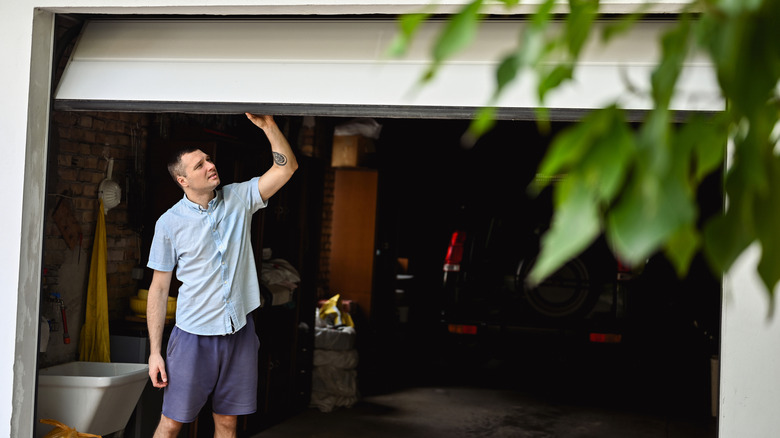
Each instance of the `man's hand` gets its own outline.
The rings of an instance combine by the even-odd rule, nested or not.
[[[162,388],[166,387],[168,383],[167,378],[167,374],[165,368],[165,363],[160,354],[152,354],[149,358],[149,375],[151,379],[153,386],[157,388]]]
[[[258,188],[262,199],[266,200],[272,196],[291,178],[293,174],[298,168],[298,164],[289,143],[275,122],[272,115],[257,115],[247,112],[246,115],[249,120],[258,127],[263,130],[270,143],[273,160],[273,165],[264,174],[260,176],[258,183]]]
[[[265,130],[275,124],[273,116],[269,115],[258,115],[252,114],[247,112],[246,115],[249,120],[254,124],[261,129]]]

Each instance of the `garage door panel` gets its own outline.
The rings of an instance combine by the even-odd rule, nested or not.
[[[412,108],[438,116],[472,110],[486,104],[494,89],[496,61],[515,44],[522,22],[485,22],[477,42],[441,68],[434,80],[420,88],[418,81],[428,67],[427,49],[436,34],[437,23],[422,30],[409,54],[401,59],[388,59],[383,54],[397,31],[395,22],[378,20],[360,21],[289,21],[173,20],[115,21],[88,22],[56,90],[55,108],[92,110],[115,103],[123,108],[141,111],[170,110],[196,104],[202,106],[221,105],[223,109],[246,105],[309,106],[315,114],[317,108],[379,107],[404,112]],[[636,27],[634,36],[605,47],[592,43],[588,46],[573,81],[550,94],[545,106],[556,109],[588,109],[601,107],[617,100],[626,109],[645,110],[652,106],[646,94],[656,52],[653,38],[665,27],[664,23],[642,23]],[[675,109],[713,111],[723,108],[709,64],[692,57],[683,74],[684,89],[672,101]],[[523,74],[498,102],[506,118],[538,107],[534,79]],[[630,88],[645,92],[629,93]]]

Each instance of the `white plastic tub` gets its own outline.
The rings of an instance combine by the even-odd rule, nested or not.
[[[39,370],[38,387],[37,418],[57,420],[81,432],[101,435],[105,435],[124,429],[148,380],[148,365],[130,363],[71,362]],[[36,437],[42,437],[51,430],[51,426],[38,423]]]

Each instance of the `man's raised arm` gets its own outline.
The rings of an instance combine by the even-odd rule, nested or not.
[[[292,176],[298,167],[297,161],[288,142],[274,121],[273,116],[267,115],[255,115],[247,112],[246,115],[250,121],[263,130],[271,145],[273,157],[273,164],[271,168],[262,175],[260,177],[258,184],[259,191],[262,199],[266,200],[275,194]]]

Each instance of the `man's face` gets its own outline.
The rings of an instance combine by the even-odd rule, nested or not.
[[[184,175],[178,177],[178,181],[182,186],[191,190],[207,192],[213,190],[221,183],[215,166],[210,156],[199,150],[196,151],[182,155],[181,160]]]

